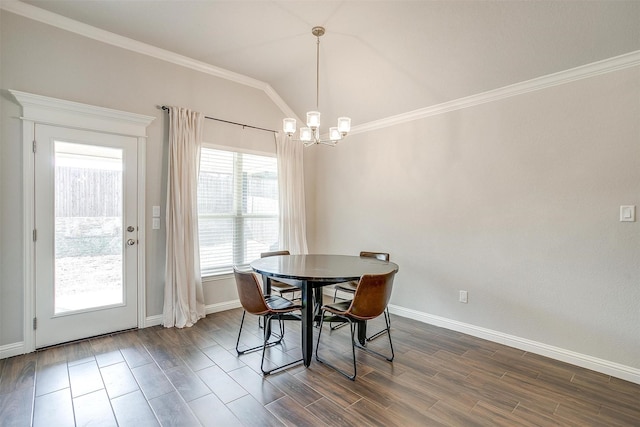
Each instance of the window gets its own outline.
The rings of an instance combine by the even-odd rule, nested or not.
[[[261,252],[277,250],[279,240],[277,160],[273,157],[221,150],[203,147],[201,153],[198,195],[199,238],[202,276],[209,276],[231,272],[233,265],[245,265],[259,257]]]

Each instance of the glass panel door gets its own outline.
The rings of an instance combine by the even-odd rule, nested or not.
[[[119,304],[124,303],[123,286],[123,149],[59,141],[55,141],[55,303],[54,314]]]
[[[36,150],[34,158],[35,208],[35,276],[36,348],[137,327],[138,260],[137,193],[137,138],[44,125],[36,125]]]

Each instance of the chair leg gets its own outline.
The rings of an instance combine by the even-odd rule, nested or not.
[[[283,337],[279,336],[277,340],[272,342],[268,342],[268,339],[264,340],[263,344],[243,350],[239,350],[239,344],[241,336],[243,325],[245,319],[246,311],[243,311],[240,328],[236,344],[236,351],[238,355],[240,355],[254,351],[264,347],[266,344],[266,347],[270,347],[274,345],[278,344],[282,341]],[[267,328],[264,328],[265,338],[268,338],[266,335],[267,333]],[[266,325],[266,318],[265,323]]]
[[[322,328],[324,321],[324,311],[321,313],[320,326],[316,347],[315,357],[317,361],[330,367],[352,381],[356,381],[355,380],[357,373],[356,361],[355,354],[355,335],[354,337],[355,329],[355,324],[348,318],[343,318],[348,321],[350,325],[350,329],[352,346],[353,373],[352,375],[346,372],[331,364],[324,359],[320,358],[319,353],[320,341],[322,333]]]
[[[386,333],[390,333],[390,324],[391,324],[389,312],[387,307],[384,312],[385,319],[388,319],[388,324],[387,328],[383,329],[380,331],[366,338],[366,341],[369,342],[379,337],[386,332]]]
[[[387,327],[387,333],[389,341],[391,353],[391,357],[390,359],[388,358],[387,360],[392,362],[395,356],[392,342],[391,337],[391,333],[390,329],[391,323],[390,316],[388,311],[387,309],[385,319]]]
[[[268,338],[265,331],[264,342],[262,348],[261,370],[264,376],[268,375],[275,371],[278,371],[289,366],[303,362],[303,358],[288,363],[283,365],[278,366],[270,370],[264,370],[264,364],[266,348],[272,346],[268,344]],[[278,343],[281,341],[284,336],[284,322],[279,315],[275,315],[277,316],[280,327],[280,335],[281,337]],[[272,316],[265,316],[265,323],[271,320]]]
[[[344,322],[342,322],[337,325],[338,326],[332,326],[334,325],[330,323],[330,329],[333,330],[331,331],[336,330],[346,325],[346,323]],[[335,290],[333,300],[334,304],[336,302],[337,298],[337,294],[338,290],[336,288]]]
[[[340,322],[338,325],[334,326],[331,321],[330,324],[330,330],[336,330],[346,325],[346,322]]]
[[[264,325],[262,324],[263,318],[263,316],[259,316],[258,319],[258,328],[260,329],[264,329]],[[271,331],[272,335],[276,337],[280,337],[275,332]]]
[[[388,356],[361,345],[354,340],[354,345],[363,350],[381,357],[386,359],[387,361],[392,362],[394,358],[394,351],[391,338],[390,329],[390,316],[385,312],[383,311],[386,325],[386,329],[385,329],[388,333],[387,334],[389,341],[391,354],[390,357]]]
[[[296,297],[296,293],[301,291],[293,290],[295,291],[287,291],[286,294],[290,294],[290,297],[286,299],[288,299],[291,301],[301,300],[301,297]],[[284,294],[281,293],[281,296],[285,297]]]
[[[323,298],[322,288],[314,288],[313,291],[313,295],[314,319],[318,318],[322,312]],[[320,327],[320,320],[315,320],[315,327]]]
[[[238,348],[239,348],[239,344],[242,330],[245,317],[246,313],[246,311],[243,311],[243,316],[242,314],[241,322],[237,339],[236,346],[236,350],[237,354],[241,354],[241,353]]]

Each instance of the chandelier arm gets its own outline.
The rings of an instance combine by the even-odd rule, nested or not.
[[[294,142],[299,142],[303,143],[304,147],[307,147],[318,144],[330,146],[334,147],[337,146],[337,142],[336,142],[329,140],[317,140],[305,141],[298,139],[290,139]]]

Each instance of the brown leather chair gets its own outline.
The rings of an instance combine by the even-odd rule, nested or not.
[[[264,370],[264,364],[265,352],[266,348],[278,344],[282,341],[285,332],[283,320],[288,319],[293,319],[300,320],[300,316],[291,316],[293,312],[301,310],[302,307],[285,298],[279,296],[263,295],[260,284],[252,271],[244,271],[238,270],[234,265],[234,274],[238,293],[241,304],[244,309],[239,332],[236,344],[236,353],[240,355],[262,348],[262,356],[261,369],[264,375],[268,375],[274,371],[302,362],[302,358],[298,360],[279,366],[270,370]],[[264,327],[264,335],[263,344],[242,350],[239,349],[240,340],[246,312],[264,318],[265,325],[270,325],[269,321],[273,318],[277,318],[280,328],[280,333],[276,341],[269,342],[270,328]]]
[[[295,292],[301,292],[300,288],[275,280],[271,280],[271,288],[272,292],[278,292],[281,296],[290,295],[289,299],[294,300],[301,298],[295,298]],[[260,254],[261,259],[262,258],[273,256],[286,255],[290,255],[290,251],[286,250],[280,251],[264,252]]]
[[[301,300],[301,296],[296,298],[295,292],[301,292],[301,289],[289,284],[284,283],[273,279],[267,279],[271,281],[270,282],[271,293],[277,292],[281,296],[289,299],[293,301],[297,300]],[[260,254],[261,258],[284,255],[290,255],[290,252],[287,250],[282,250],[278,251],[264,252]],[[262,328],[261,318],[258,318],[258,324],[259,328]]]
[[[355,347],[359,348],[382,357],[389,361],[393,361],[394,353],[389,326],[389,319],[386,309],[392,290],[395,272],[385,274],[373,275],[363,275],[360,279],[352,300],[323,305],[321,311],[321,319],[316,348],[316,360],[334,369],[354,381],[357,373],[355,353]],[[326,314],[330,316],[327,321],[341,320],[349,323],[350,327],[353,359],[353,374],[348,373],[327,362],[319,356],[320,343],[322,334],[322,328]],[[381,315],[385,315],[391,355],[387,356],[372,350],[357,343],[354,335],[357,323],[373,319]]]
[[[351,281],[349,282],[339,283],[334,286],[334,296],[333,301],[336,302],[338,291],[353,294],[355,293],[358,283],[357,281]],[[376,258],[382,261],[390,261],[390,257],[389,253],[361,251],[359,256],[362,257]],[[388,306],[385,312],[385,316],[388,320],[388,327],[366,338],[368,342],[389,331],[390,323],[390,315],[389,315]],[[332,330],[338,329],[346,324],[344,323],[332,328]]]

